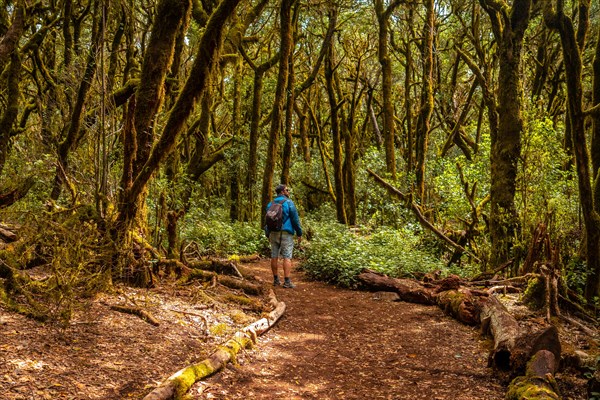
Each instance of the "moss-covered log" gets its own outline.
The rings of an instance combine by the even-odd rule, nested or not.
[[[188,264],[189,268],[198,269],[215,272],[221,274],[225,274],[237,276],[241,278],[243,277],[237,267],[233,262],[228,260],[212,259],[205,260],[201,260],[189,261]]]
[[[220,275],[214,272],[200,269],[194,269],[189,272],[187,279],[190,280],[199,280],[203,282],[207,282],[216,279],[220,284],[233,289],[240,289],[245,293],[251,295],[259,295],[263,293],[263,286],[251,283],[245,280],[237,279],[232,277]]]
[[[558,361],[552,352],[545,350],[539,350],[531,359],[527,365],[526,375],[515,378],[510,385],[506,397],[507,400],[521,400],[525,399],[534,400],[557,400],[561,399],[556,382],[553,376],[558,367]]]
[[[228,362],[234,361],[237,354],[241,349],[251,346],[256,341],[257,337],[264,333],[279,320],[285,311],[286,307],[285,303],[276,301],[273,291],[270,292],[271,303],[277,304],[274,310],[265,318],[259,320],[237,332],[234,337],[218,348],[211,356],[199,363],[190,365],[175,373],[145,397],[144,400],[157,400],[180,399],[184,396],[194,383],[217,372],[226,366]]]
[[[481,307],[481,298],[478,296],[474,296],[468,289],[462,289],[458,290],[449,290],[439,293],[436,297],[437,303],[445,313],[452,316],[461,322],[473,326],[479,324],[479,318]]]

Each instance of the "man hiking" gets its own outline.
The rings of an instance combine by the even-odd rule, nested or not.
[[[290,281],[291,267],[291,262],[294,245],[294,232],[298,237],[298,244],[300,244],[302,235],[302,230],[297,210],[293,202],[289,197],[290,193],[286,184],[281,184],[276,187],[276,198],[267,205],[267,209],[265,230],[270,242],[271,248],[271,268],[273,275],[273,285],[276,286],[282,285],[278,273],[278,262],[279,258],[283,258],[283,271],[284,277],[283,288],[293,288],[296,286]]]

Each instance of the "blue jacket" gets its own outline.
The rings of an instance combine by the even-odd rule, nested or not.
[[[287,200],[282,204],[283,222],[282,227],[282,231],[285,231],[293,235],[294,233],[298,236],[302,236],[302,230],[297,210],[292,200],[283,195],[280,195],[273,200],[280,202],[285,199]],[[273,202],[269,202],[266,208],[268,210]],[[267,231],[267,236],[269,233]]]

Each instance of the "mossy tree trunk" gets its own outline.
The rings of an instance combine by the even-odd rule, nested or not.
[[[557,11],[553,9],[550,1],[544,1],[544,18],[549,27],[558,30],[560,35],[566,74],[566,82],[568,97],[568,110],[570,118],[572,141],[575,163],[578,179],[579,196],[585,228],[585,253],[589,274],[587,278],[585,289],[585,296],[589,301],[600,294],[600,215],[594,205],[594,188],[590,171],[590,163],[586,137],[586,129],[584,121],[583,102],[582,65],[580,47],[582,35],[581,31],[576,35],[571,18],[564,14],[562,0],[557,3]]]
[[[356,142],[358,135],[358,129],[356,125],[356,116],[359,105],[365,91],[365,87],[359,91],[359,74],[362,63],[362,56],[357,62],[356,66],[349,112],[347,117],[343,126],[344,138],[344,158],[345,198],[347,219],[348,225],[357,225],[356,184],[356,167],[355,163],[356,149]]]
[[[600,112],[593,113],[591,143],[592,165],[593,190],[594,208],[596,215],[600,215]],[[592,99],[594,107],[600,106],[600,30],[596,44],[595,55],[593,63],[593,88]],[[590,300],[594,297],[600,296],[600,260],[590,267],[593,268],[586,284],[586,297]],[[600,223],[595,219],[596,224]]]
[[[271,124],[269,134],[269,139],[263,177],[261,197],[261,225],[265,218],[267,204],[271,200],[273,192],[273,177],[277,162],[277,155],[279,148],[279,139],[281,130],[283,109],[287,89],[289,70],[289,61],[291,57],[293,41],[292,35],[293,31],[292,26],[292,8],[295,0],[282,0],[280,8],[280,51],[279,69],[276,89],[271,117]]]
[[[16,133],[13,129],[13,125],[17,119],[19,108],[20,87],[19,86],[21,70],[21,58],[18,51],[14,50],[12,54],[10,63],[7,69],[6,79],[7,101],[4,111],[0,116],[0,175],[3,170],[10,152],[11,144],[11,139]]]
[[[19,40],[24,32],[26,15],[25,14],[25,6],[23,1],[18,1],[15,5],[15,10],[13,19],[11,24],[5,31],[1,33],[2,36],[0,40],[0,71],[4,70],[5,65],[11,60],[11,54],[13,54],[17,48]],[[3,21],[7,24],[8,24],[8,21]]]
[[[259,129],[261,114],[261,108],[264,74],[278,62],[280,53],[276,55],[260,65],[256,66],[253,61],[248,58],[245,52],[241,49],[242,54],[248,63],[254,71],[252,102],[249,142],[247,173],[245,182],[245,186],[247,206],[247,214],[245,220],[252,220],[256,217],[255,207],[257,175],[258,155]]]
[[[480,0],[480,4],[489,15],[494,36],[498,44],[499,71],[497,93],[498,130],[491,129],[491,200],[490,231],[492,252],[490,258],[493,267],[502,264],[512,257],[511,251],[520,226],[514,202],[519,159],[521,155],[521,135],[523,130],[522,109],[521,57],[524,35],[529,23],[530,17],[531,0],[515,0],[510,8],[504,1]]]
[[[242,66],[240,57],[236,57],[234,61],[233,103],[232,106],[232,137],[234,141],[238,138],[242,137],[241,126],[241,104]],[[232,222],[237,221],[241,219],[241,198],[239,169],[241,164],[237,158],[229,162],[231,166],[229,175],[230,185],[230,204],[229,217]],[[240,145],[235,146],[241,150]]]
[[[288,60],[288,78],[286,94],[285,118],[283,126],[284,126],[284,139],[285,137],[282,156],[282,166],[280,182],[290,183],[290,173],[292,161],[292,154],[293,142],[292,129],[294,112],[295,94],[294,90],[291,90],[295,84],[294,58],[293,53],[293,48],[295,47],[294,38],[294,27],[297,23],[300,2],[296,2],[294,5],[290,48],[291,46],[290,56]]]
[[[68,158],[70,151],[79,144],[85,133],[81,126],[87,100],[96,72],[96,68],[98,61],[98,55],[103,45],[102,40],[105,26],[102,17],[102,8],[107,6],[103,2],[97,1],[94,4],[92,41],[87,58],[87,63],[84,74],[80,83],[72,110],[70,121],[67,133],[65,137],[60,143],[57,150],[58,157],[54,181],[50,197],[53,200],[58,200],[62,191],[63,184],[71,185],[67,180],[67,175],[69,167]],[[76,200],[73,194],[74,188],[70,187],[73,197],[72,201]]]
[[[415,149],[416,157],[416,167],[415,171],[416,179],[416,197],[421,200],[421,204],[425,204],[425,175],[426,161],[431,123],[431,119],[434,107],[433,86],[434,80],[434,64],[433,53],[435,22],[434,5],[433,0],[426,0],[426,13],[425,24],[423,30],[425,36],[422,47],[423,71],[422,79],[421,108],[417,119],[416,134],[416,145]]]
[[[342,144],[341,131],[339,121],[339,106],[335,88],[335,71],[334,67],[335,63],[335,49],[333,42],[329,44],[325,59],[325,73],[326,87],[330,110],[330,117],[333,153],[334,182],[335,188],[336,209],[337,221],[342,224],[346,224],[347,220],[345,206],[345,196],[342,157]],[[337,19],[338,10],[336,4],[331,4],[329,12],[330,23],[334,24]]]
[[[395,138],[395,120],[392,87],[392,70],[391,59],[389,53],[388,42],[390,34],[389,19],[393,10],[402,3],[397,0],[392,2],[385,8],[383,0],[374,0],[374,5],[378,23],[378,59],[381,66],[382,76],[383,116],[383,132],[386,160],[387,172],[391,175],[392,179],[396,179]]]
[[[124,170],[123,174],[125,183],[119,204],[116,228],[114,234],[117,243],[127,246],[129,234],[134,226],[141,204],[145,199],[143,195],[148,181],[175,146],[188,118],[206,86],[221,45],[224,25],[230,15],[234,12],[239,0],[224,0],[215,10],[211,16],[202,35],[196,55],[188,77],[168,117],[159,139],[153,147],[144,163],[139,162],[131,163],[133,171]],[[163,0],[159,5],[155,23],[161,25],[161,29],[153,30],[148,51],[146,55],[141,75],[154,82],[146,82],[146,89],[136,96],[136,109],[145,107],[147,101],[149,107],[157,107],[157,101],[150,93],[154,90],[154,96],[159,96],[163,89],[159,82],[163,82],[170,63],[166,60],[172,56],[177,32],[180,26],[188,22],[192,3],[188,0]],[[125,143],[130,142],[136,143],[137,128],[132,127],[125,137]],[[138,125],[142,128],[149,128],[154,116],[140,112],[148,126]],[[151,64],[158,64],[155,57],[164,57],[161,69],[156,71]],[[168,51],[169,56],[153,54],[153,48],[162,52]],[[138,148],[136,155],[145,153]],[[153,41],[158,42],[156,47],[152,45]],[[166,42],[171,43],[167,47]],[[127,178],[130,173],[131,179]]]

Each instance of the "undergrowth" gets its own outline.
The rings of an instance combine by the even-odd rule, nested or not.
[[[268,254],[268,248],[269,244],[262,230],[258,228],[256,223],[234,222],[224,222],[220,220],[210,219],[188,224],[182,236],[184,240],[195,242],[201,255],[229,256],[229,255]]]
[[[339,224],[318,222],[309,224],[312,235],[311,241],[305,245],[304,256],[301,267],[310,277],[346,287],[355,287],[357,283],[357,275],[365,268],[386,274],[393,277],[412,277],[418,273],[424,273],[441,270],[443,275],[451,273],[462,275],[467,275],[472,272],[467,268],[446,268],[444,262],[439,257],[428,252],[421,247],[421,235],[416,235],[410,228],[402,229],[394,229],[383,227],[370,231],[351,229]]]

